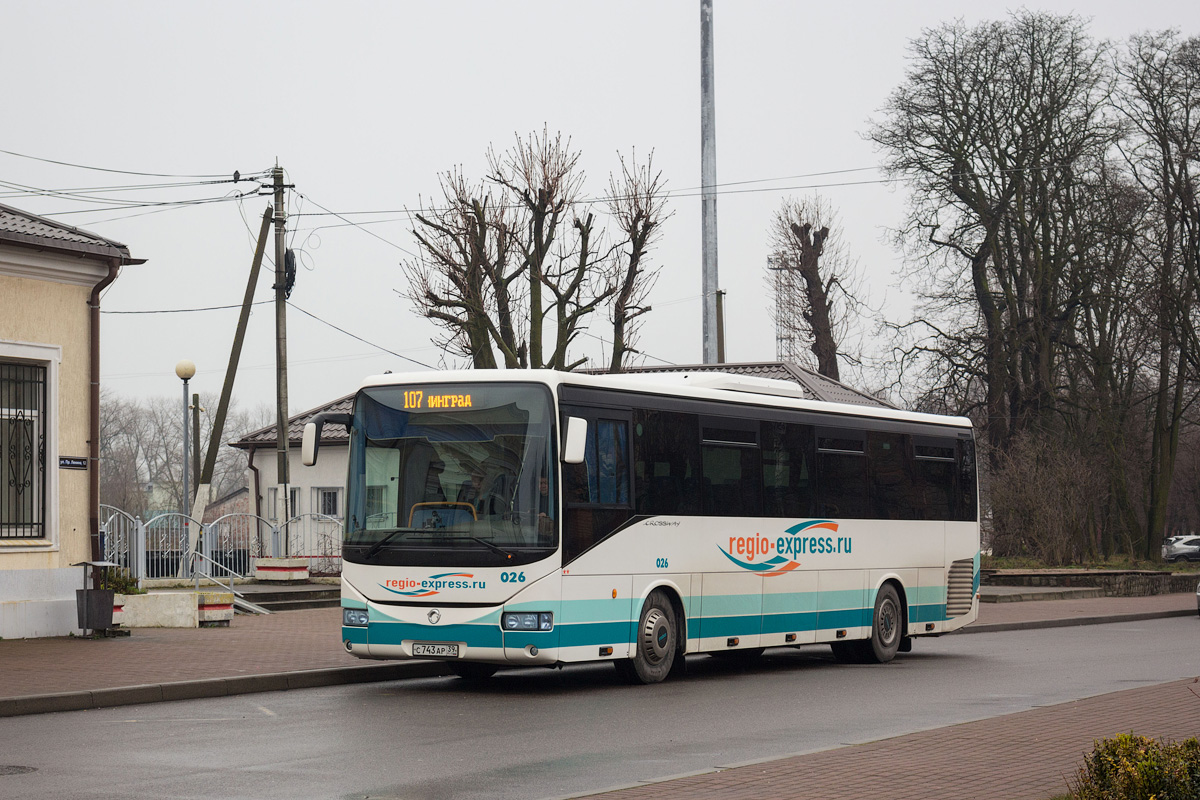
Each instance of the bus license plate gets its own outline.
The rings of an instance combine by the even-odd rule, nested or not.
[[[452,657],[457,658],[459,655],[459,648],[458,644],[439,643],[413,643],[413,656],[420,656],[443,657]]]

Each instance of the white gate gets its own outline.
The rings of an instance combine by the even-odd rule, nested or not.
[[[212,561],[241,576],[253,576],[256,559],[269,554],[276,529],[266,520],[254,514],[239,512],[225,515],[204,526],[204,553]]]
[[[333,516],[312,513],[295,516],[283,525],[283,541],[286,551],[280,555],[309,559],[309,575],[322,576],[332,576],[341,574],[341,547],[343,528],[341,521]]]

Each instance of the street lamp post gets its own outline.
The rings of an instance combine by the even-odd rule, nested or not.
[[[196,369],[195,365],[191,360],[183,359],[176,364],[175,371],[183,384],[183,500],[182,509],[185,516],[189,515],[190,507],[190,483],[189,466],[190,452],[189,431],[188,382],[195,375]]]

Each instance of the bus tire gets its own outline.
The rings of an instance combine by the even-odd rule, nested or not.
[[[678,626],[673,607],[667,594],[660,590],[655,590],[646,599],[639,618],[634,656],[621,671],[632,683],[651,684],[664,680],[671,671],[675,660],[678,643]]]
[[[476,662],[451,662],[450,665],[454,673],[464,680],[470,682],[484,681],[492,677],[498,670],[498,666],[491,664]]]
[[[874,609],[870,639],[861,643],[862,653],[865,662],[886,663],[892,660],[898,651],[904,635],[904,628],[902,616],[902,605],[895,587],[889,583],[883,585],[877,593]]]

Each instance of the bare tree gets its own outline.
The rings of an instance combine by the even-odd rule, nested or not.
[[[909,329],[924,329],[922,340],[902,352],[903,359],[932,361],[930,376],[953,393],[968,385],[979,389],[959,397],[980,404],[995,453],[1017,432],[1051,420],[1057,412],[1057,373],[1078,307],[1080,282],[1069,278],[1079,264],[1081,230],[1074,223],[1074,186],[1100,165],[1116,131],[1106,121],[1104,49],[1091,41],[1081,19],[1022,11],[1007,20],[969,28],[960,22],[928,30],[913,44],[907,78],[887,102],[885,120],[874,127],[870,137],[884,149],[889,173],[907,178],[912,189],[911,215],[903,236],[920,255],[923,268],[938,271],[926,282],[921,317]]]
[[[854,311],[861,306],[854,287],[858,277],[856,265],[848,257],[841,236],[841,227],[835,211],[828,202],[816,197],[802,200],[787,199],[776,212],[770,227],[770,244],[773,252],[768,279],[774,298],[772,313],[780,340],[786,344],[778,355],[785,360],[801,361],[797,345],[806,341],[821,374],[840,381],[838,355],[848,355],[840,350]]]
[[[101,393],[101,501],[135,515],[139,515],[183,507],[183,418],[180,402],[173,398],[153,398],[139,401],[121,398],[106,390]],[[222,445],[219,451],[212,483],[214,496],[220,497],[244,485],[246,480],[246,454],[242,451]],[[265,406],[246,412],[232,403],[225,426],[231,438],[263,426],[273,417],[273,411]],[[200,451],[202,461],[207,449],[218,399],[217,394],[201,394],[200,420],[201,424]]]
[[[622,179],[610,179],[613,198],[629,198],[610,205],[621,232],[614,242],[598,224],[596,214],[580,197],[584,177],[569,139],[546,132],[518,138],[510,150],[489,152],[486,184],[469,185],[457,170],[441,178],[444,205],[415,215],[419,256],[401,264],[409,285],[405,292],[417,309],[447,332],[437,343],[449,354],[468,357],[473,367],[573,369],[587,360],[574,354],[573,345],[598,310],[612,306],[615,363],[620,364],[628,351],[626,333],[631,320],[648,310],[643,304],[655,271],[646,269],[645,258],[665,212],[658,175],[651,179],[648,167],[622,165]]]
[[[1122,148],[1132,175],[1149,197],[1157,223],[1147,238],[1147,260],[1154,278],[1148,308],[1156,328],[1151,452],[1148,475],[1145,556],[1157,558],[1165,526],[1174,468],[1178,455],[1181,429],[1188,403],[1187,382],[1200,366],[1200,344],[1197,340],[1197,284],[1200,280],[1200,37],[1181,41],[1173,31],[1131,37],[1125,56],[1118,61],[1121,88],[1117,105],[1134,131]]]
[[[623,236],[624,245],[618,253],[617,286],[612,306],[613,346],[608,371],[615,373],[623,370],[629,356],[637,353],[637,336],[643,315],[652,309],[645,301],[657,280],[658,268],[647,268],[646,257],[657,240],[662,226],[670,216],[666,211],[661,172],[653,172],[653,152],[643,166],[636,165],[636,153],[631,159],[633,166],[620,156],[621,178],[609,175],[609,210]]]

